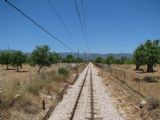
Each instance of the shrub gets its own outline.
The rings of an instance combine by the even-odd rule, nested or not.
[[[59,74],[63,75],[67,77],[68,77],[69,73],[69,71],[65,68],[61,67],[63,68],[59,68],[58,70]]]

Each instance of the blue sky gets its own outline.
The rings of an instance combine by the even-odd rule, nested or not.
[[[89,51],[93,53],[132,53],[137,46],[141,43],[148,39],[160,39],[160,0],[84,0],[85,10],[85,15],[87,30],[87,34],[89,46]],[[37,27],[32,23],[7,4],[2,0],[0,2],[0,49],[7,49],[9,45],[10,49],[16,49],[21,50],[26,52],[30,52],[34,49],[36,45],[41,45],[45,44],[49,45],[52,50],[59,52],[65,52],[70,51],[64,47]],[[78,47],[65,30],[64,27],[54,13],[48,4],[47,0],[8,0],[20,9],[25,13],[32,18],[62,41],[76,51],[78,50]],[[74,4],[74,0],[51,0],[60,15],[75,39],[79,44],[79,49],[81,53],[87,50],[87,49],[80,25],[76,12]]]

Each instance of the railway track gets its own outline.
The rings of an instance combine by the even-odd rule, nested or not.
[[[70,120],[74,120],[74,115],[75,115],[78,104],[81,104],[79,102],[82,92],[83,89],[86,81],[87,75],[91,78],[89,78],[90,82],[90,95],[88,95],[88,96],[90,100],[90,117],[86,119],[94,120],[94,101],[93,97],[94,99],[93,91],[93,87],[92,72],[91,65],[89,65],[85,76],[83,82],[83,84],[82,85],[79,93],[77,99],[75,103],[74,108],[71,114]],[[89,72],[89,68],[90,70],[90,75]]]
[[[96,71],[91,63],[90,63],[83,72],[84,73],[81,73],[75,84],[68,89],[66,96],[63,97],[63,99],[55,109],[49,119],[50,120],[110,120],[108,119],[115,120],[123,120],[119,116],[116,110],[111,104],[112,99],[111,101],[110,97],[107,96],[105,92],[105,88],[101,82],[101,81],[98,75],[97,76],[97,71]]]
[[[73,120],[76,110],[77,106],[79,102],[80,97],[85,83],[88,72],[89,68],[89,66],[86,73],[82,84],[80,90],[76,101],[72,112],[71,115],[70,120]]]

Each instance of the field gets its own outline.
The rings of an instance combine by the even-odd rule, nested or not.
[[[78,71],[80,71],[84,68],[86,64],[81,63],[83,64],[78,64],[77,67],[72,67],[72,64],[61,64],[51,65],[50,67],[46,67],[42,69],[40,74],[37,74],[38,68],[39,67],[33,67],[29,65],[25,64],[21,70],[20,68],[20,72],[16,72],[15,68],[10,67],[10,70],[6,70],[6,66],[4,66],[0,65],[0,118],[5,119],[15,120],[15,118],[18,120],[24,119],[22,120],[35,119],[42,119],[46,113],[53,103],[54,100],[58,94],[67,84],[71,84],[72,83],[74,78]],[[68,72],[63,73],[59,73],[59,69],[62,68],[62,67],[68,71]],[[43,100],[45,103],[45,110],[43,110]]]

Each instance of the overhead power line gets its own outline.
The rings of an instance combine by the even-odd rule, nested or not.
[[[62,45],[69,50],[73,52],[73,49],[71,48],[63,42],[56,37],[43,27],[38,23],[32,19],[32,18],[28,16],[15,6],[11,3],[9,2],[7,1],[9,0],[5,0],[5,2],[9,4],[9,5],[15,9],[25,17],[38,27],[43,31],[48,34],[48,35],[54,39]]]
[[[78,17],[82,31],[85,41],[85,42],[87,46],[87,50],[89,51],[88,42],[87,36],[85,32],[83,24],[80,13],[77,2],[78,1],[74,0],[74,3]]]
[[[87,28],[85,15],[85,10],[84,6],[85,8],[84,4],[84,0],[81,0],[82,9],[83,15],[84,26],[86,30],[87,33]]]
[[[53,2],[52,4],[50,0],[48,0],[48,3],[51,8],[55,14],[62,24],[67,32],[71,38],[74,43],[75,41],[75,43],[78,47],[79,48],[78,42],[75,40],[72,34],[63,20],[55,8],[53,4]]]

